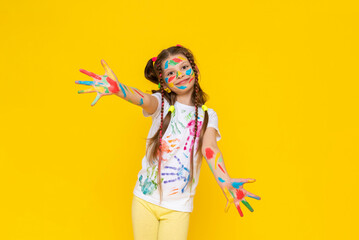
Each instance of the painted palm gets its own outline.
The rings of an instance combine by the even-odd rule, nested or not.
[[[143,176],[141,175],[139,178],[139,179],[141,190],[145,195],[152,195],[155,190],[157,189],[158,185],[156,180],[158,171],[157,166],[147,167],[147,174],[146,179],[143,180]],[[163,181],[163,178],[160,180]]]
[[[88,71],[83,69],[80,69],[80,73],[81,72],[93,78],[93,81],[75,81],[75,83],[85,85],[92,86],[86,90],[82,90],[78,91],[79,95],[81,93],[88,93],[97,92],[96,98],[94,100],[90,106],[94,106],[101,97],[105,95],[111,95],[120,91],[120,86],[122,89],[122,87],[113,71],[110,68],[104,60],[100,60],[102,65],[105,70],[105,74],[103,75],[99,75]]]
[[[182,194],[183,193],[189,181],[190,176],[190,172],[188,168],[184,166],[184,165],[181,161],[177,156],[173,156],[175,157],[177,161],[177,165],[176,167],[172,166],[166,166],[163,168],[167,170],[166,172],[162,172],[161,175],[166,176],[171,176],[171,178],[167,180],[167,179],[162,182],[165,184],[173,182],[186,182],[185,186],[181,189]]]
[[[243,213],[240,206],[240,201],[244,205],[252,212],[254,211],[252,207],[250,205],[245,199],[245,197],[250,197],[258,200],[262,199],[260,197],[256,195],[251,193],[243,188],[243,184],[247,183],[251,183],[255,182],[255,179],[251,179],[249,178],[245,179],[239,178],[232,178],[228,181],[226,181],[219,179],[221,183],[220,185],[227,199],[227,203],[225,208],[225,212],[229,212],[228,211],[230,204],[234,203],[241,217],[243,217]]]

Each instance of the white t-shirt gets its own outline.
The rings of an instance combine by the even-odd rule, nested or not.
[[[162,190],[162,201],[160,205],[160,197],[157,185],[158,162],[156,160],[155,165],[150,166],[145,155],[142,160],[142,168],[139,173],[133,193],[138,197],[156,205],[166,208],[178,211],[189,212],[193,212],[193,199],[198,182],[201,166],[198,166],[198,174],[196,171],[198,163],[196,155],[194,153],[194,165],[192,191],[188,185],[190,170],[190,158],[191,142],[193,142],[195,122],[195,107],[183,104],[176,101],[174,105],[175,109],[172,114],[171,121],[165,133],[162,133],[163,149],[161,166]],[[147,138],[151,137],[156,133],[160,126],[161,120],[161,93],[157,92],[152,94],[158,99],[158,106],[155,112],[151,116],[143,108],[143,115],[146,117],[152,116],[152,125],[149,131]],[[218,118],[216,113],[213,109],[208,108],[209,118],[207,128],[212,127],[216,129],[218,133],[216,140],[219,141],[221,137],[218,127]],[[197,150],[200,130],[204,119],[204,111],[200,106],[198,109],[198,123],[197,121],[198,134],[196,138],[195,151]],[[165,117],[170,105],[164,97],[164,108],[163,117]]]

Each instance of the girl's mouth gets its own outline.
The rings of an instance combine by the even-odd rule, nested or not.
[[[176,84],[177,85],[181,85],[187,83],[187,81],[190,79],[188,78],[186,79],[181,81]]]

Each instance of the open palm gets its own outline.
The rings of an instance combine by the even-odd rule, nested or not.
[[[85,90],[81,90],[77,92],[80,93],[86,93],[97,92],[97,93],[96,97],[90,106],[94,106],[101,97],[105,95],[110,95],[119,92],[120,88],[119,87],[120,85],[116,76],[104,60],[101,60],[101,63],[105,70],[105,74],[103,75],[98,75],[96,74],[83,69],[79,69],[81,70],[79,71],[93,78],[95,80],[91,81],[75,81],[75,83],[80,84],[91,86],[91,87]]]
[[[243,188],[243,184],[246,183],[251,183],[255,182],[255,179],[247,178],[248,179],[238,178],[230,178],[230,181],[224,182],[226,183],[221,183],[221,187],[227,199],[227,203],[225,208],[225,212],[229,212],[228,211],[230,204],[234,203],[241,217],[243,217],[243,213],[240,207],[240,202],[241,202],[252,212],[254,211],[252,207],[250,205],[245,199],[245,197],[250,197],[258,200],[262,199],[260,197],[256,195],[251,193]]]

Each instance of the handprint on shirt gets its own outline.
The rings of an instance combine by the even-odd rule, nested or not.
[[[193,140],[195,133],[195,120],[192,120],[187,124],[187,128],[189,128],[190,135],[187,137],[186,142],[184,148],[185,151],[187,148],[187,144],[190,138],[192,139],[192,144],[190,144],[189,153],[191,152],[193,144]],[[198,121],[197,124],[197,130],[196,143],[198,144],[199,139],[203,121]],[[186,154],[185,156],[188,158],[188,157]]]
[[[142,174],[139,178],[140,185],[142,193],[146,195],[151,195],[156,190],[158,185],[157,182],[157,175],[158,171],[157,166],[147,167],[147,176],[143,183],[142,182],[143,177]],[[160,180],[163,181],[163,178]],[[151,171],[150,173],[150,169],[151,167]]]
[[[180,143],[180,139],[178,138],[172,137],[170,134],[163,139],[161,139],[162,160],[166,161],[172,157],[176,152],[175,150],[180,148],[179,146],[178,148],[178,143]],[[159,158],[159,152],[158,150],[157,155]]]

